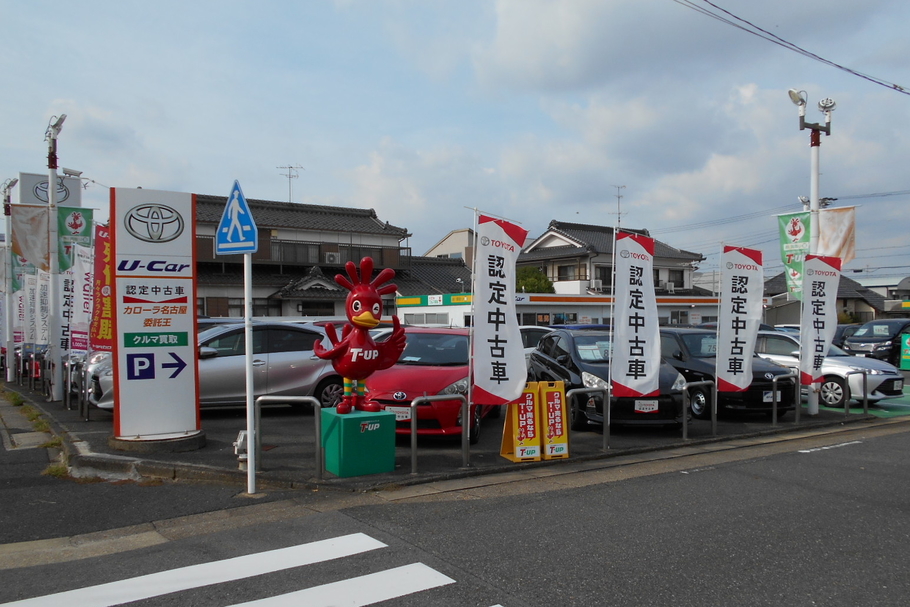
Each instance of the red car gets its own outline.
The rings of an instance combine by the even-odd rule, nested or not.
[[[398,362],[391,368],[375,372],[365,380],[367,401],[375,402],[384,410],[397,413],[397,434],[410,434],[410,402],[420,396],[433,396],[442,394],[467,395],[468,381],[469,329],[405,327],[407,345]],[[460,435],[462,431],[461,400],[428,402],[417,407],[418,435]],[[499,414],[499,406],[472,406],[470,441],[473,445],[479,440],[481,419],[489,414],[494,417]]]

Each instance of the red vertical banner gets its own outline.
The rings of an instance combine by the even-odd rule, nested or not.
[[[762,251],[730,246],[724,246],[721,261],[722,282],[720,291],[721,297],[718,321],[718,338],[716,356],[716,367],[717,389],[722,392],[734,392],[747,390],[752,381],[752,359],[762,312],[763,283]]]
[[[516,399],[521,394],[527,380],[527,370],[522,341],[515,310],[515,281],[516,261],[527,236],[527,230],[507,221],[479,215],[474,260],[475,289],[473,299],[474,319],[472,335],[472,359],[474,383],[472,398],[474,403],[501,405]]]
[[[803,283],[802,316],[800,336],[800,372],[801,384],[808,385],[822,380],[821,367],[833,340],[837,323],[836,301],[841,271],[841,259],[834,257],[808,255],[805,262]]]
[[[93,290],[92,299],[93,303],[89,334],[89,350],[111,351],[113,347],[113,321],[112,272],[113,254],[109,228],[98,224],[95,228],[94,243],[94,257]]]
[[[623,232],[616,235],[615,256],[615,313],[611,362],[610,367],[613,397],[630,397],[655,396],[659,394],[659,371],[661,356],[659,325],[653,279],[654,240],[636,233]]]

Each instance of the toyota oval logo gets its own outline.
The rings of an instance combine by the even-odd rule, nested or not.
[[[403,391],[397,391],[393,394],[393,398],[398,401],[408,400],[407,399],[407,394]]]
[[[184,221],[181,215],[171,207],[161,204],[152,203],[136,206],[127,212],[124,223],[127,231],[136,238],[145,242],[154,243],[166,243],[174,240],[182,234],[184,227]]]
[[[774,374],[769,372],[765,374],[765,378],[769,380],[773,380],[774,378]]]

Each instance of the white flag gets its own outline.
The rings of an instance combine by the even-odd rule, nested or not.
[[[474,260],[475,290],[474,294],[473,366],[474,384],[472,398],[474,403],[497,405],[509,403],[520,396],[527,381],[527,371],[522,342],[515,310],[515,283],[516,261],[527,236],[527,230],[507,221],[479,215]]]
[[[659,395],[659,371],[661,359],[658,318],[653,278],[654,239],[637,234],[623,232],[616,235],[615,280],[615,300],[616,312],[611,364],[612,397],[632,397],[655,396]]]
[[[855,258],[855,207],[844,207],[842,208],[831,208],[821,210],[818,215],[819,237],[817,255],[824,256],[837,257],[841,259],[842,265],[848,263]]]
[[[806,385],[821,381],[822,377],[821,367],[836,331],[837,319],[836,301],[841,269],[841,259],[834,257],[808,255],[806,259],[803,286],[800,363],[801,384]]]
[[[752,381],[752,360],[758,329],[761,322],[763,287],[762,251],[730,246],[724,246],[721,261],[722,282],[720,291],[721,297],[718,321],[718,337],[716,363],[716,378],[718,392],[735,392],[747,390]]]

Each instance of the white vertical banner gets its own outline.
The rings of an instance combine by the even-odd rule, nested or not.
[[[113,329],[114,397],[114,436],[126,440],[154,440],[182,437],[199,430],[196,330],[195,243],[195,197],[191,194],[139,189],[111,189],[111,241],[113,245],[114,307]]]
[[[819,237],[817,255],[841,258],[842,266],[855,258],[855,207],[833,208],[823,209],[818,213]]]
[[[473,368],[474,385],[472,395],[473,403],[497,405],[509,403],[521,395],[527,380],[527,370],[515,307],[515,283],[516,261],[527,236],[527,230],[505,220],[479,215],[478,220],[474,261],[474,279]]]
[[[92,312],[93,292],[93,260],[92,249],[79,245],[74,245],[75,255],[72,269],[74,288],[74,299],[69,327],[70,349],[73,353],[85,354],[88,350],[88,335]]]
[[[720,262],[722,276],[720,294],[720,306],[718,320],[718,337],[716,359],[717,390],[721,392],[732,392],[745,391],[752,383],[752,358],[762,313],[763,282],[762,251],[724,245]]]
[[[34,353],[38,337],[38,277],[36,273],[24,274],[25,295],[24,295],[26,303],[25,310],[25,354]]]
[[[40,270],[37,271],[38,283],[38,288],[37,295],[38,299],[37,308],[37,331],[36,344],[43,345],[49,345],[50,339],[50,325],[51,317],[50,294],[50,287],[51,275],[47,272]]]
[[[801,345],[800,356],[800,377],[802,386],[821,381],[822,377],[821,368],[836,331],[837,319],[836,301],[841,271],[841,262],[839,258],[814,255],[807,255],[805,263],[803,285],[802,316],[800,338]]]
[[[616,235],[615,278],[615,307],[614,339],[612,347],[611,374],[612,397],[634,397],[655,396],[659,395],[659,371],[661,356],[657,308],[653,277],[654,240],[636,233],[621,232]]]

